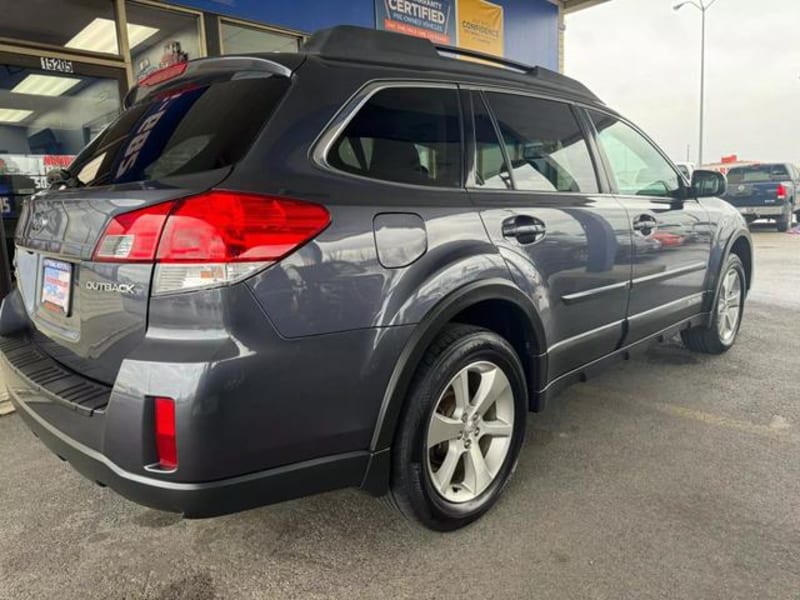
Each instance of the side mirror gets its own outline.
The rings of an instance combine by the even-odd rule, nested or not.
[[[691,185],[691,195],[696,198],[720,196],[724,195],[727,189],[727,181],[724,175],[716,171],[704,170],[695,170],[692,176]]]

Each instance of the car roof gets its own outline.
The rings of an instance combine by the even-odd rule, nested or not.
[[[436,75],[451,77],[456,74],[463,82],[493,86],[508,87],[569,97],[592,104],[604,105],[602,101],[584,85],[576,80],[540,66],[532,66],[468,50],[445,46],[436,46],[429,40],[396,33],[351,26],[339,26],[319,31],[312,35],[300,50],[300,54],[316,59],[357,64],[405,68],[416,74]]]

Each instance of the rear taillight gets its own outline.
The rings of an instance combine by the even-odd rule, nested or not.
[[[330,214],[319,205],[289,199],[224,191],[213,191],[199,195],[158,205],[117,216],[112,220],[98,245],[94,257],[95,261],[140,262],[157,262],[152,293],[160,294],[225,284],[241,279],[281,259],[321,232],[330,222]]]
[[[169,212],[173,208],[173,203],[168,202],[121,214],[113,218],[107,227],[94,253],[94,260],[101,262],[152,262],[155,257],[161,233]]]
[[[154,399],[155,433],[156,446],[159,468],[166,470],[174,470],[178,467],[175,412],[175,404],[173,399],[164,397],[157,397]]]
[[[787,191],[786,187],[782,184],[778,184],[776,193],[777,195],[777,199],[780,200],[785,200],[787,196]]]

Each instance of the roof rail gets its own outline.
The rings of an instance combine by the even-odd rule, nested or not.
[[[392,62],[405,58],[405,62],[414,57],[425,59],[435,59],[439,56],[434,46],[426,39],[395,33],[347,25],[343,25],[317,31],[311,35],[300,50],[307,54],[313,54],[328,58],[356,60],[378,60]]]
[[[536,68],[532,66],[519,62],[469,49],[452,46],[442,45],[434,45],[440,56],[451,57],[457,57],[461,56],[474,59],[490,66],[497,66],[505,68],[525,74],[529,73]]]
[[[581,83],[569,77],[543,67],[530,65],[468,49],[442,45],[435,45],[429,40],[398,33],[347,25],[341,25],[315,32],[302,47],[301,52],[331,59],[349,60],[361,62],[377,62],[386,64],[434,66],[437,62],[460,57],[464,57],[475,60],[462,63],[503,68],[510,72],[537,79],[541,82],[570,89],[577,93],[595,98],[594,94]]]

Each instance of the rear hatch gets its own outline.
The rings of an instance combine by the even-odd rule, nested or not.
[[[16,275],[19,289],[35,329],[33,336],[40,348],[62,364],[97,381],[112,384],[123,359],[144,338],[157,246],[168,215],[179,204],[174,201],[201,194],[221,183],[237,162],[243,158],[290,85],[291,72],[281,64],[258,58],[201,60],[153,74],[129,94],[128,108],[89,145],[51,188],[30,198],[22,209],[16,235]]]
[[[790,177],[785,165],[777,164],[765,164],[731,168],[727,176],[728,188],[724,199],[735,206],[763,206],[778,205],[785,201],[786,197],[785,191],[790,181]]]

